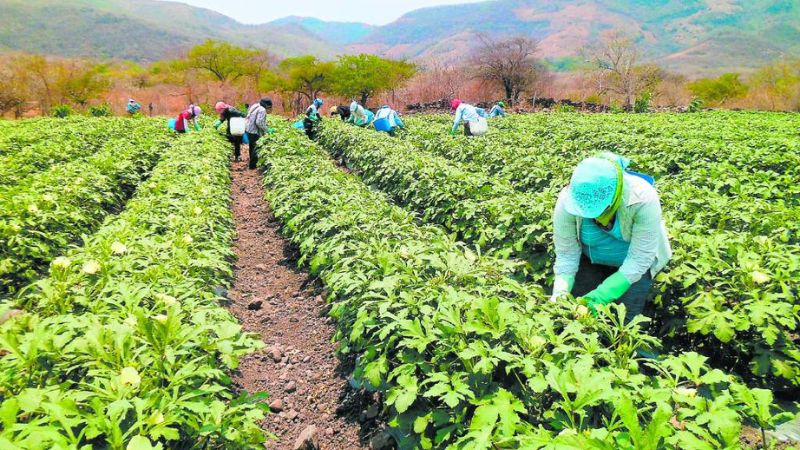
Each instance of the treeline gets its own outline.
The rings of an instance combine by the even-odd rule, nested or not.
[[[18,118],[32,111],[47,115],[66,107],[86,110],[89,106],[109,102],[113,97],[114,109],[120,111],[128,97],[137,98],[145,107],[145,111],[166,112],[152,107],[153,101],[143,97],[179,97],[180,101],[167,103],[211,103],[226,96],[233,103],[267,92],[278,94],[284,111],[298,110],[323,93],[349,98],[357,98],[365,104],[376,95],[393,91],[402,86],[417,73],[417,66],[406,62],[391,60],[368,54],[344,55],[333,61],[323,61],[311,56],[299,56],[279,60],[268,51],[244,48],[227,43],[210,40],[189,50],[183,58],[156,62],[146,66],[128,62],[98,63],[92,60],[49,58],[38,55],[16,54],[3,57],[0,66],[0,114],[13,113]]]
[[[648,62],[633,38],[613,31],[591,47],[583,49],[580,64],[568,72],[553,71],[539,55],[538,43],[533,39],[517,36],[501,38],[478,36],[477,44],[459,66],[445,65],[437,61],[422,61],[417,65],[366,54],[341,56],[332,61],[324,61],[312,56],[298,56],[281,60],[267,50],[251,49],[211,40],[188,50],[182,57],[143,65],[125,61],[100,62],[83,59],[50,58],[38,55],[10,54],[0,56],[0,114],[18,117],[39,114],[64,114],[74,109],[95,114],[122,113],[128,98],[136,98],[148,114],[170,114],[189,103],[211,104],[221,99],[232,104],[247,103],[268,92],[273,95],[277,110],[288,114],[301,111],[317,96],[334,97],[329,104],[357,99],[371,108],[387,101],[400,110],[408,104],[428,103],[457,96],[476,103],[505,99],[512,108],[533,109],[542,97],[609,106],[613,109],[643,112],[658,107],[697,109],[712,107],[800,111],[800,59],[784,59],[750,74],[728,73],[718,77],[691,79]]]

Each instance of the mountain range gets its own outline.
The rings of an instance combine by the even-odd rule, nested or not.
[[[800,56],[800,3],[796,0],[492,0],[479,3],[433,7],[413,11],[385,26],[373,26],[360,23],[328,22],[308,17],[289,17],[260,25],[244,25],[220,13],[175,2],[145,0],[0,0],[0,49],[28,51],[56,55],[130,59],[145,62],[178,55],[187,48],[209,38],[268,49],[281,56],[312,54],[325,59],[344,53],[365,52],[422,62],[431,61],[454,63],[464,58],[475,45],[475,33],[499,36],[523,34],[539,40],[541,56],[557,63],[576,60],[582,47],[595,43],[607,30],[620,30],[636,38],[648,60],[684,73],[718,73],[726,71],[745,71],[782,57]]]

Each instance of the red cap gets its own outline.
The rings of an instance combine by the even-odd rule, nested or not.
[[[460,105],[462,103],[460,99],[453,99],[451,102],[451,108],[452,110],[456,110]]]

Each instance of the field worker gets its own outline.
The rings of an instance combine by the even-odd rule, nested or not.
[[[626,307],[626,323],[642,313],[655,276],[666,266],[672,255],[663,219],[659,196],[649,176],[627,171],[629,160],[611,153],[585,159],[575,168],[570,183],[559,195],[554,214],[554,235],[556,258],[554,269],[555,277],[552,300],[571,292],[577,297],[582,297],[593,314],[601,306],[620,300]]]
[[[370,110],[366,109],[356,101],[353,101],[350,105],[349,112],[350,110],[350,117],[347,121],[361,127],[365,127],[369,125],[374,119],[374,114]]]
[[[489,118],[500,117],[505,116],[506,114],[504,107],[505,109],[505,103],[502,101],[498,101],[492,108],[489,112],[488,114]]]
[[[481,117],[476,107],[462,102],[458,99],[454,99],[451,103],[451,108],[455,113],[454,122],[451,131],[451,135],[455,135],[462,121],[464,125],[465,136],[471,136],[476,135],[471,128],[473,124],[485,119]]]
[[[243,142],[243,135],[237,132],[234,136],[231,131],[231,118],[237,118],[242,119],[246,117],[244,113],[233,107],[223,102],[218,102],[215,106],[215,110],[219,117],[214,126],[217,130],[223,123],[227,122],[227,128],[226,133],[228,140],[234,145],[234,161],[239,162],[241,157],[241,146]]]
[[[319,113],[319,109],[324,105],[324,101],[319,98],[315,98],[312,103],[307,109],[305,113],[305,117],[303,123],[305,131],[308,137],[313,140],[316,135],[315,126],[323,119]]]
[[[377,111],[373,125],[376,130],[382,132],[386,132],[393,136],[398,128],[403,129],[405,128],[404,124],[399,116],[399,114],[388,105],[384,105]]]
[[[129,99],[127,105],[126,110],[129,115],[133,115],[137,113],[141,110],[141,106],[138,102],[133,99]]]
[[[200,131],[200,126],[197,121],[197,118],[203,113],[200,107],[191,104],[186,110],[179,114],[176,120],[175,129],[178,133],[185,133],[190,130],[190,127],[194,128],[196,131]]]
[[[338,115],[342,121],[347,121],[351,118],[351,114],[349,106],[345,105],[340,105],[336,107],[335,108],[336,112],[335,115]],[[333,106],[332,109],[334,109]]]
[[[267,134],[269,130],[267,126],[267,113],[272,109],[273,103],[270,97],[264,97],[259,102],[252,105],[248,110],[247,116],[246,131],[249,144],[249,162],[248,166],[251,170],[256,169],[258,160],[257,145],[259,138]]]

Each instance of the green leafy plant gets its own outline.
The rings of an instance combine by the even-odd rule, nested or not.
[[[52,116],[58,118],[65,118],[74,114],[74,110],[68,105],[60,104],[54,106],[51,111]]]

